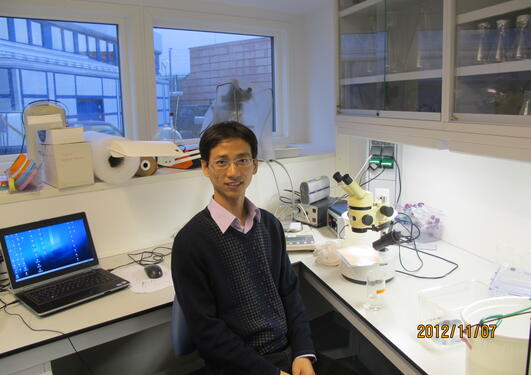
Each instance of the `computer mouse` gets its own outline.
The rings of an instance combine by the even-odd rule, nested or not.
[[[153,264],[155,265],[149,265],[144,267],[144,270],[149,279],[156,279],[162,277],[163,273],[161,267],[157,265]]]

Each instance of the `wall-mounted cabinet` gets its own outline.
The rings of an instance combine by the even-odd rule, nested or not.
[[[455,116],[459,118],[468,113],[477,114],[518,115],[531,114],[529,110],[531,91],[531,1],[511,1],[507,2],[486,0],[462,4],[459,0],[456,4],[456,24],[457,28],[455,48],[455,83],[454,108]]]
[[[393,116],[393,112],[400,111],[437,113],[430,118],[440,119],[441,105],[442,50],[442,32],[443,0],[407,0],[403,1],[389,0],[366,0],[344,7],[356,1],[340,1],[339,26],[340,38],[340,107],[354,114],[383,116]]]
[[[383,134],[390,141],[409,140],[413,143],[467,151],[467,144],[476,144],[471,149],[482,149],[476,152],[531,160],[531,0],[339,0],[338,17],[339,34],[338,129],[349,129],[350,134],[358,133],[375,138]],[[492,147],[508,148],[504,151],[488,152]],[[517,152],[504,152],[516,148]]]

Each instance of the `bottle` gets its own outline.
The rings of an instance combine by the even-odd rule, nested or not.
[[[402,58],[402,50],[398,47],[400,47],[399,41],[402,36],[398,34],[400,34],[399,27],[398,28],[399,23],[397,17],[399,16],[391,14],[386,18],[387,24],[387,54],[385,62],[385,73],[397,73],[402,71],[402,67],[403,63]]]
[[[489,58],[489,38],[491,27],[490,23],[486,22],[482,22],[477,25],[478,29],[479,38],[478,42],[478,46],[475,57],[475,63],[484,63],[488,62]]]
[[[436,25],[438,9],[431,9],[431,13],[423,6],[419,6],[418,21],[414,37],[410,49],[411,52],[409,57],[410,61],[410,67],[414,70],[419,70],[440,69],[442,65],[442,29]]]
[[[496,45],[496,49],[493,58],[494,62],[502,62],[510,59],[510,38],[509,31],[510,21],[507,19],[501,19],[496,21],[497,28]]]
[[[516,23],[517,33],[517,42],[515,52],[515,59],[522,59],[531,58],[531,33],[530,29],[531,19],[531,14],[524,14],[517,17]]]
[[[367,41],[368,46],[367,50],[368,57],[367,61],[366,70],[367,75],[374,75],[376,70],[377,58],[378,54],[377,45],[377,31],[376,16],[370,16],[369,21],[370,29],[368,34],[366,35],[368,39]]]

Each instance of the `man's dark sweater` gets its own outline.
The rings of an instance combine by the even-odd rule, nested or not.
[[[311,339],[308,322],[298,290],[297,279],[285,250],[285,240],[281,224],[271,213],[261,209],[260,222],[256,219],[251,230],[246,235],[231,227],[223,234],[212,218],[208,209],[204,209],[191,219],[175,238],[172,254],[172,274],[177,297],[183,309],[194,342],[209,368],[224,369],[223,374],[277,375],[280,371],[261,356],[278,351],[290,345],[294,356],[315,353]]]

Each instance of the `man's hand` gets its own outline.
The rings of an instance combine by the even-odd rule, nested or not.
[[[280,375],[290,375],[290,374],[283,371],[280,371]]]
[[[303,357],[299,357],[294,360],[292,366],[292,375],[315,375],[312,364],[309,358]]]

